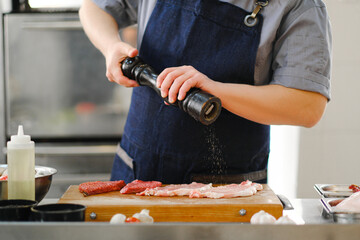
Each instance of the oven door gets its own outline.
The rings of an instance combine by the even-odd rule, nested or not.
[[[70,185],[79,184],[86,181],[109,180],[112,163],[117,143],[121,137],[128,111],[130,101],[131,89],[120,86],[107,80],[105,76],[105,60],[98,50],[91,44],[81,27],[77,13],[51,13],[36,13],[4,14],[5,88],[5,139],[16,133],[17,125],[23,125],[26,134],[30,134],[36,145],[36,165],[55,167],[59,172],[54,176],[51,188],[46,197],[60,197]]]
[[[123,130],[130,102],[131,89],[120,86],[107,80],[105,76],[105,61],[103,56],[90,42],[82,29],[77,13],[27,13],[22,14],[8,14],[4,16],[5,46],[5,69],[6,75],[5,79],[6,91],[6,137],[16,133],[17,125],[23,125],[26,133],[32,136],[33,140],[60,139],[119,139]]]

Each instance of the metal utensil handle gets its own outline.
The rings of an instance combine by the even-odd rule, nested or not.
[[[74,20],[72,21],[48,21],[50,22],[42,21],[34,21],[24,22],[22,23],[22,27],[23,29],[40,30],[44,30],[48,29],[55,30],[81,30],[82,28],[80,21]]]
[[[286,210],[293,210],[294,208],[289,200],[283,195],[281,195],[277,194],[277,196],[282,204],[283,205],[283,209]]]

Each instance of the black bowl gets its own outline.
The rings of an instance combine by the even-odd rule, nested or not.
[[[31,212],[31,207],[32,207],[36,206],[37,202],[36,201],[28,200],[15,199],[13,200],[0,200],[0,221],[28,221],[30,220]]]
[[[76,204],[45,204],[43,205],[35,206],[31,208],[32,216],[32,220],[37,221],[52,221],[56,222],[61,221],[84,221],[85,219],[85,211],[86,207],[84,205]]]

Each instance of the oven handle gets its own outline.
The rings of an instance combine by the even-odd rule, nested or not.
[[[111,155],[115,155],[116,149],[116,144],[115,146],[111,145],[98,145],[96,146],[68,146],[46,147],[35,147],[35,153],[37,156],[62,155]]]
[[[84,155],[88,156],[103,155],[109,155],[113,156],[115,155],[117,146],[109,145],[98,145],[94,146],[59,146],[53,147],[39,146],[35,146],[35,152],[36,156],[72,156],[77,155],[75,156]],[[8,149],[4,148],[4,152],[6,155],[7,150]]]
[[[81,21],[75,20],[71,21],[50,21],[52,22],[33,21],[23,22],[21,27],[24,29],[33,30],[50,30],[48,29],[55,30],[79,30],[84,28],[82,26],[80,22]]]

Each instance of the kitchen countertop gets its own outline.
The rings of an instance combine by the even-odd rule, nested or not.
[[[245,223],[177,223],[132,224],[112,225],[106,222],[91,223],[87,222],[78,223],[62,222],[0,222],[0,233],[1,239],[94,239],[101,239],[105,238],[116,239],[157,239],[170,239],[174,240],[181,239],[219,239],[223,240],[230,239],[290,239],[294,240],[299,239],[315,239],[319,240],[326,239],[354,239],[358,240],[360,237],[360,224],[336,224],[332,220],[322,217],[322,208],[319,199],[289,199],[295,209],[291,210],[284,210],[284,215],[288,215],[298,223],[298,225],[253,225]],[[58,199],[45,199],[39,204],[55,203]]]

